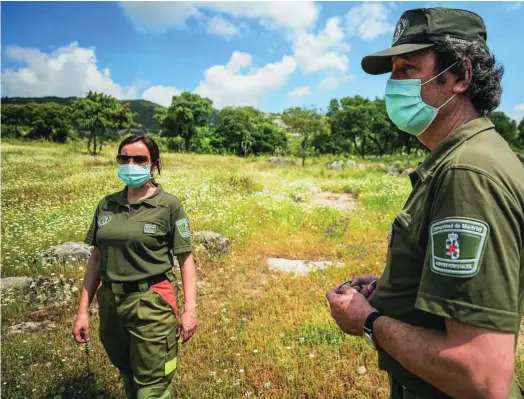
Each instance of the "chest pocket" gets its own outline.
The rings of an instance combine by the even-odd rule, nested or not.
[[[418,289],[425,257],[425,249],[420,246],[420,229],[423,224],[423,215],[424,213],[426,192],[425,187],[419,187],[419,189],[413,192],[402,211],[397,215],[392,224],[388,238],[388,247],[385,276],[392,289],[397,290],[401,290]]]

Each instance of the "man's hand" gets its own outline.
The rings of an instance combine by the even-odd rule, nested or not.
[[[340,289],[345,291],[341,294],[336,287],[327,292],[327,297],[331,310],[331,314],[337,324],[345,333],[358,336],[362,336],[364,323],[368,315],[374,311],[375,311],[368,302],[365,297],[354,289],[346,285]]]
[[[180,325],[177,332],[177,336],[183,333],[183,338],[182,343],[187,342],[194,334],[196,330],[197,322],[196,316],[196,312],[193,308],[192,310],[188,310],[183,313],[180,320]]]
[[[347,284],[341,287],[339,293],[344,293],[348,292],[348,288],[352,287],[355,289],[366,298],[371,305],[375,295],[375,288],[369,284],[374,281],[378,281],[380,277],[373,275],[367,275],[365,276],[354,276],[351,280],[351,284]],[[366,285],[366,288],[360,289],[360,285]]]

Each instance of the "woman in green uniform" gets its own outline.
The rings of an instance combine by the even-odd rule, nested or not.
[[[125,139],[119,146],[117,158],[119,177],[126,186],[122,191],[104,197],[99,203],[85,242],[94,246],[85,274],[77,316],[73,328],[73,336],[78,344],[90,341],[88,314],[88,308],[96,292],[99,307],[100,323],[100,339],[111,361],[120,370],[127,398],[171,398],[171,381],[177,364],[178,338],[182,333],[184,343],[194,334],[196,327],[196,271],[191,252],[191,233],[187,216],[181,203],[175,196],[165,192],[160,184],[156,183],[152,175],[156,172],[160,174],[161,166],[158,146],[153,140],[142,135],[134,135]],[[172,268],[175,255],[180,265],[184,292],[184,307],[182,315],[178,315],[175,290],[176,284]]]

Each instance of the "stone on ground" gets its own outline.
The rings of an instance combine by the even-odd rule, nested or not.
[[[28,277],[22,276],[18,276],[20,277],[11,277],[1,278],[0,281],[0,285],[2,290],[6,289],[15,288],[22,288],[20,289],[28,288],[31,283],[32,279]]]
[[[322,261],[300,260],[293,260],[281,258],[268,258],[267,263],[270,269],[271,270],[275,270],[294,273],[298,275],[305,275],[313,271],[320,270],[324,270],[328,268],[333,266],[338,267],[342,267],[345,265],[341,262],[336,263],[329,261]]]
[[[6,335],[21,333],[26,333],[39,332],[56,328],[56,325],[52,322],[46,321],[40,322],[36,322],[31,321],[27,322],[23,322],[6,328]]]
[[[84,243],[66,242],[50,248],[42,253],[42,257],[45,261],[52,262],[64,263],[81,262],[87,261],[91,253],[92,246],[88,245]]]
[[[230,239],[222,235],[215,232],[209,231],[202,231],[194,234],[193,239],[196,246],[197,251],[202,249],[207,252],[214,254],[223,254],[228,252],[229,247],[230,243]]]

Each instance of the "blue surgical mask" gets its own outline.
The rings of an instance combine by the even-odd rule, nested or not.
[[[145,184],[152,177],[150,169],[151,165],[144,165],[144,166],[132,164],[124,164],[118,166],[118,175],[123,183],[133,188],[139,187]]]
[[[397,80],[389,79],[386,86],[385,99],[388,116],[399,129],[410,134],[417,136],[423,133],[431,124],[437,115],[439,110],[455,97],[455,94],[438,108],[433,107],[425,103],[421,97],[421,86],[433,80],[454,66],[455,63],[431,79],[423,83],[418,79],[409,79]]]

